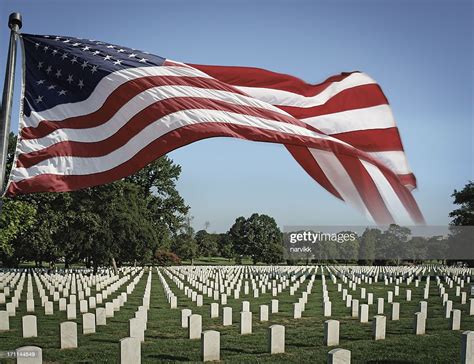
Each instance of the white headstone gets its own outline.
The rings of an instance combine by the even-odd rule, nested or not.
[[[445,313],[445,318],[449,318],[451,317],[451,313],[453,305],[453,302],[451,300],[447,300],[445,304],[445,308],[444,315]]]
[[[300,303],[293,303],[293,318],[296,319],[301,318],[302,316],[301,307]]]
[[[203,362],[212,361],[220,361],[220,332],[212,330],[208,330],[201,333],[201,358]]]
[[[82,313],[86,313],[87,311],[87,301],[85,300],[80,300],[79,303],[79,311]]]
[[[282,325],[271,325],[268,330],[269,332],[268,337],[269,335],[269,350],[270,354],[275,354],[284,353],[285,351],[285,327]]]
[[[131,318],[133,319],[129,319],[129,337],[131,337],[136,338],[140,340],[140,342],[144,342],[144,332],[145,330],[144,323],[141,319],[137,318]]]
[[[27,302],[27,312],[33,312],[35,311],[35,307],[34,300],[32,299],[27,299],[26,304]]]
[[[76,319],[76,304],[74,303],[69,303],[71,304],[67,304],[67,319],[69,320]]]
[[[106,312],[105,308],[101,307],[97,308],[96,309],[96,325],[98,326],[102,326],[106,325]]]
[[[49,301],[47,302],[45,302],[44,311],[45,309],[45,315],[53,315],[54,313],[53,302]]]
[[[172,296],[170,300],[170,308],[172,309],[176,309],[178,307],[177,304],[177,298],[176,296]]]
[[[181,327],[184,328],[188,328],[189,317],[192,313],[193,312],[189,309],[182,309],[181,312]]]
[[[202,319],[201,315],[196,314],[192,314],[189,316],[188,327],[188,335],[189,339],[199,339],[201,338],[202,328]]]
[[[360,322],[362,323],[366,323],[368,322],[369,310],[369,305],[367,304],[363,304],[361,305],[360,306]]]
[[[474,363],[474,331],[464,331],[462,335],[461,352],[461,364],[470,364]]]
[[[279,303],[278,299],[272,299],[271,302],[271,313],[278,313],[279,309]]]
[[[359,313],[359,300],[357,299],[353,299],[352,302],[352,310],[351,315],[352,317],[357,318]]]
[[[264,322],[269,320],[269,309],[268,305],[260,305],[259,317],[261,322]]]
[[[367,303],[370,305],[374,304],[373,303],[373,293],[368,293],[367,296]]]
[[[253,313],[245,311],[247,312],[241,312],[240,315],[240,331],[241,335],[250,334],[252,333],[252,314]]]
[[[62,322],[60,325],[60,335],[61,349],[76,348],[77,348],[77,324],[74,322]]]
[[[384,298],[378,298],[377,301],[377,314],[379,315],[383,315],[384,311]]]
[[[27,315],[22,317],[22,326],[23,338],[37,337],[37,320],[36,316],[32,315]]]
[[[10,329],[9,320],[9,316],[7,311],[0,311],[0,331],[7,331]]]
[[[391,316],[391,320],[393,321],[397,321],[399,320],[400,310],[400,306],[399,302],[393,302],[392,305]]]
[[[114,306],[112,302],[106,302],[105,305],[106,318],[110,318],[114,317]]]
[[[8,313],[10,317],[12,317],[16,315],[16,308],[15,303],[11,302],[7,302],[9,303],[6,303],[6,310]]]
[[[339,345],[339,329],[340,325],[339,321],[335,320],[328,320],[324,322],[324,345],[329,346],[335,346]]]
[[[332,313],[332,305],[331,301],[328,300],[323,303],[323,313],[324,317],[331,317]]]
[[[338,348],[330,351],[329,350],[328,357],[328,364],[350,364],[351,362],[351,352],[348,350],[340,348]]]
[[[452,309],[450,324],[450,329],[453,330],[460,330],[461,320],[461,310],[457,309],[453,310]]]
[[[66,311],[67,307],[67,302],[65,298],[60,298],[59,301],[59,311]]]
[[[16,363],[19,364],[41,364],[43,363],[42,354],[42,350],[40,347],[34,346],[25,346],[16,349]]]
[[[374,340],[381,340],[385,339],[386,327],[386,316],[377,315],[375,317],[374,315],[373,326],[372,325],[373,336]]]
[[[419,304],[419,312],[423,313],[425,317],[426,318],[427,318],[428,308],[428,303],[425,301],[420,301]]]
[[[91,334],[96,332],[96,319],[94,314],[92,313],[86,313],[82,315],[82,319],[83,333],[84,335]]]
[[[122,364],[137,363],[141,363],[141,342],[138,338],[130,337],[126,337],[128,338],[121,339],[119,344],[120,348],[120,363]]]
[[[409,289],[407,289],[406,292],[406,301],[411,301],[412,291]]]
[[[218,318],[219,316],[219,304],[216,302],[212,302],[210,306],[210,317],[213,318]]]
[[[232,325],[232,307],[224,307],[223,310],[223,326],[228,326]]]
[[[424,312],[416,312],[414,318],[414,330],[416,335],[423,335],[425,334],[426,324],[426,316]]]

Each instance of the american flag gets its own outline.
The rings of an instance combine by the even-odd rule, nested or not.
[[[175,149],[202,139],[212,137],[232,137],[255,141],[283,144],[309,175],[334,196],[354,206],[372,222],[379,224],[398,223],[408,225],[423,223],[423,217],[410,191],[416,187],[416,180],[408,165],[398,130],[386,97],[373,79],[361,72],[342,73],[316,85],[308,84],[298,78],[257,68],[199,65],[176,62],[138,50],[98,41],[71,37],[22,34],[21,38],[25,55],[22,106],[17,150],[6,193],[10,196],[36,192],[54,192],[69,191],[106,183],[131,175],[155,159]]]

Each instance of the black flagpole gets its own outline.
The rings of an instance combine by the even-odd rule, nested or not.
[[[3,187],[6,177],[5,172],[7,159],[10,128],[11,111],[12,107],[15,73],[15,69],[17,50],[17,42],[19,31],[22,26],[22,18],[20,13],[11,13],[9,17],[8,25],[11,30],[8,54],[6,65],[6,69],[0,116],[0,195],[4,194]],[[1,212],[1,201],[0,203],[0,214]]]

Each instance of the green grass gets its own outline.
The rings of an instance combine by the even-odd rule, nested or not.
[[[258,305],[269,304],[273,297],[268,293],[257,298],[241,294],[241,299],[237,301],[230,297],[227,304],[233,308],[233,326],[223,328],[221,317],[213,319],[209,317],[211,299],[204,296],[204,306],[199,308],[179,290],[166,275],[168,283],[178,297],[178,309],[170,310],[155,269],[152,282],[150,307],[145,341],[142,345],[142,359],[143,363],[164,362],[195,362],[200,360],[200,340],[187,340],[187,329],[181,328],[180,309],[191,308],[193,312],[203,315],[203,330],[214,329],[221,333],[221,359],[226,362],[240,363],[245,362],[281,362],[326,363],[328,351],[333,349],[323,346],[324,319],[321,306],[322,290],[320,275],[316,280],[302,319],[292,319],[293,304],[305,289],[308,282],[307,279],[294,296],[290,296],[288,290],[279,295],[280,313],[270,315],[270,321],[265,323],[258,322]],[[333,307],[333,318],[340,321],[340,347],[351,350],[353,363],[458,363],[460,358],[461,332],[474,329],[474,316],[468,316],[468,305],[460,305],[454,289],[446,289],[451,299],[455,300],[453,309],[462,309],[461,331],[453,331],[448,329],[449,320],[442,318],[443,311],[434,279],[431,280],[428,308],[427,335],[415,336],[412,328],[413,316],[418,309],[418,303],[422,298],[424,282],[417,289],[412,282],[412,302],[405,302],[405,284],[400,286],[400,296],[394,300],[400,303],[400,321],[389,321],[390,305],[386,303],[387,327],[386,340],[372,341],[371,323],[363,324],[350,317],[350,309],[346,308],[335,285],[327,278],[327,284]],[[16,317],[10,318],[10,332],[0,332],[0,350],[12,350],[23,345],[36,345],[43,348],[43,358],[45,362],[84,363],[116,362],[119,354],[118,340],[128,336],[128,319],[133,317],[134,312],[141,303],[147,276],[146,272],[125,305],[106,326],[98,326],[96,334],[82,336],[81,317],[78,313],[78,349],[59,350],[59,323],[67,320],[64,312],[59,312],[55,302],[55,316],[44,316],[42,307],[37,301],[36,312],[38,319],[38,337],[26,339],[21,338],[21,317],[26,314],[26,303],[22,301]],[[272,324],[284,324],[286,329],[286,354],[268,355],[267,350],[267,329]],[[242,300],[250,301],[253,314],[253,334],[243,336],[239,334],[239,314]],[[352,292],[354,298],[358,298],[359,288],[366,287],[369,292],[374,292],[374,303],[378,297],[387,297],[388,286],[380,282],[370,286],[362,285]],[[370,319],[374,314],[376,305],[370,307]],[[26,299],[26,281],[22,299]],[[4,305],[0,305],[0,309],[5,309]]]

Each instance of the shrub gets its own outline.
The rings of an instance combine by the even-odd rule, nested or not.
[[[181,263],[181,259],[175,254],[171,252],[163,250],[157,250],[155,253],[154,260],[157,265],[161,266],[180,265]]]

